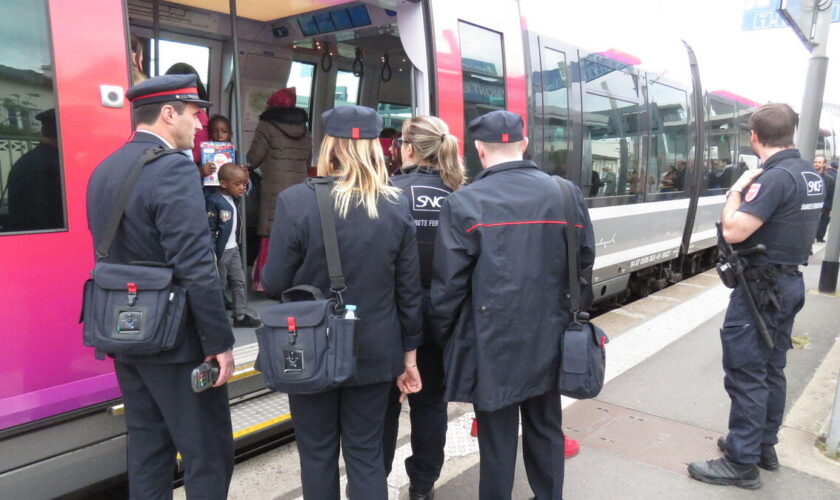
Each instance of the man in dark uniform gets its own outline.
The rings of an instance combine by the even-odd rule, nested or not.
[[[41,140],[37,146],[22,156],[11,168],[8,179],[9,213],[9,231],[28,231],[64,228],[64,220],[61,173],[58,150],[56,117],[54,109],[49,109],[34,116],[41,122]]]
[[[833,161],[830,165],[826,163],[825,158],[820,156],[815,159],[815,167],[818,158],[822,160],[820,172],[824,182],[825,192],[825,201],[821,213],[816,237],[816,241],[821,242],[825,241],[825,237],[830,220],[831,211],[837,176],[837,162]]]
[[[723,239],[737,250],[745,250],[763,244],[767,251],[749,255],[745,278],[776,347],[771,348],[761,338],[749,305],[746,291],[737,285],[732,293],[721,332],[725,388],[731,400],[728,436],[719,440],[718,445],[725,454],[724,458],[690,464],[688,470],[691,477],[704,482],[753,489],[761,487],[758,467],[774,471],[779,465],[774,448],[784,412],[786,351],[792,347],[791,334],[794,318],[804,304],[804,282],[797,266],[807,264],[824,196],[823,181],[793,146],[793,137],[798,120],[796,113],[786,104],[768,104],[755,111],[750,120],[752,149],[763,161],[763,168],[746,171],[728,191],[721,217]]]
[[[481,499],[511,499],[521,412],[525,466],[531,488],[538,499],[562,499],[564,464],[564,439],[562,431],[560,397],[557,386],[561,335],[570,320],[569,285],[588,288],[594,257],[594,235],[583,195],[575,188],[576,226],[569,225],[563,193],[557,183],[533,162],[521,159],[529,141],[523,135],[523,120],[518,114],[497,110],[473,120],[468,126],[484,170],[477,174],[471,184],[451,194],[442,206],[435,252],[431,295],[433,332],[445,344],[446,400],[472,402],[476,410],[481,463],[479,493]],[[571,229],[578,230],[582,283],[568,283],[565,231]]]
[[[189,498],[226,499],[233,466],[233,448],[226,382],[232,373],[234,365],[232,351],[234,338],[225,313],[221,287],[215,266],[198,171],[190,158],[180,154],[171,154],[152,161],[143,167],[130,197],[107,259],[112,262],[150,261],[163,263],[173,268],[176,281],[188,291],[188,313],[176,348],[153,355],[116,355],[114,364],[119,384],[124,396],[128,446],[127,452],[130,495],[132,499],[163,499],[172,497],[172,482],[177,451],[184,459],[186,492]],[[150,79],[131,88],[126,95],[132,102],[137,129],[131,140],[103,161],[95,170],[89,182],[87,197],[88,222],[94,241],[98,241],[106,227],[121,187],[137,159],[150,148],[191,149],[195,132],[201,128],[197,116],[200,108],[210,104],[199,99],[194,75],[169,75]],[[197,394],[190,387],[191,370],[201,363],[213,359],[220,364],[219,378],[213,388]]]

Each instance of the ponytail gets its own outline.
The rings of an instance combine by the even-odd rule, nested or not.
[[[444,184],[454,191],[466,183],[465,170],[459,154],[457,138],[451,134],[445,122],[435,116],[418,116],[404,122],[402,129],[403,139],[411,145],[419,162],[439,171]]]

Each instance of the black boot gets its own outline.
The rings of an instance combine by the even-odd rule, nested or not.
[[[761,451],[758,466],[766,470],[771,471],[777,470],[780,466],[777,455],[775,451],[774,445],[761,445]],[[718,439],[717,444],[719,449],[725,453],[727,450],[727,446],[726,435]]]
[[[758,468],[754,465],[746,465],[733,462],[724,457],[706,462],[694,462],[688,466],[688,470],[689,474],[692,478],[702,482],[719,485],[732,485],[746,489],[758,489],[761,485],[761,481]]]
[[[426,493],[422,493],[416,490],[412,486],[409,489],[409,500],[434,500],[434,491],[433,489]]]

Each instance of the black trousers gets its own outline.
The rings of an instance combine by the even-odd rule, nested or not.
[[[828,210],[823,209],[820,216],[816,237],[817,240],[824,240],[830,220],[830,207],[828,207]]]
[[[422,390],[418,393],[409,395],[412,455],[406,459],[405,466],[413,489],[422,493],[430,492],[440,475],[444,460],[444,450],[448,420],[447,405],[443,398],[444,385],[443,353],[440,347],[432,343],[427,343],[418,348],[417,361],[423,384]],[[389,398],[384,430],[383,451],[386,475],[390,474],[394,457],[399,427],[399,417],[402,406],[399,401],[400,392],[394,383]]]
[[[384,418],[391,382],[370,385],[343,387],[318,394],[304,395],[289,395],[290,408],[293,417],[301,467],[303,497],[308,500],[336,500],[340,498],[338,457],[340,445],[343,453],[348,481],[347,492],[350,500],[388,500],[387,488],[382,456],[382,439]]]
[[[479,500],[510,500],[512,495],[518,440],[518,429],[521,415],[524,463],[528,480],[537,500],[562,500],[564,473],[564,441],[559,393],[556,389],[542,395],[492,412],[476,411],[480,457]]]
[[[191,499],[226,499],[234,465],[232,432],[227,387],[213,388],[197,394],[191,389],[190,376],[197,363],[159,364],[128,364],[115,361],[115,368],[125,405],[125,419],[128,437],[127,458],[130,498],[140,500],[172,499],[173,493],[173,476],[176,465],[176,454],[180,451],[185,467],[184,480],[187,497]]]
[[[744,464],[758,464],[760,456],[761,444],[774,445],[779,441],[777,435],[783,418],[786,394],[786,380],[784,372],[786,357],[795,316],[804,303],[804,286],[801,275],[780,274],[778,278],[777,286],[781,309],[765,315],[768,326],[775,329],[775,349],[768,348],[761,339],[743,292],[739,287],[733,290],[723,326],[720,333],[723,351],[724,385],[731,401],[727,442],[727,456],[730,460]]]

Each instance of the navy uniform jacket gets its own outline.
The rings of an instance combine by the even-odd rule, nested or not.
[[[764,172],[756,178],[743,194],[743,201],[738,210],[759,217],[764,224],[743,242],[733,245],[734,249],[751,248],[761,243],[766,246],[766,254],[755,254],[749,258],[752,264],[759,265],[767,263],[785,265],[806,265],[816,233],[820,214],[824,203],[825,189],[822,178],[809,163],[803,160],[797,149],[785,149],[772,155],[762,166]]]
[[[218,259],[221,259],[224,253],[227,242],[234,227],[234,220],[233,216],[234,208],[230,203],[216,188],[207,192],[205,196],[205,201],[211,236],[214,242],[214,251]],[[240,230],[242,226],[241,205],[238,204],[238,200],[234,198],[234,202],[237,203],[236,212],[236,241],[238,246],[240,243]]]
[[[431,297],[431,325],[440,342],[445,343],[446,397],[448,401],[472,402],[479,411],[493,411],[543,394],[556,386],[562,333],[570,320],[565,232],[568,227],[563,195],[555,181],[530,161],[517,161],[499,164],[480,172],[471,184],[451,194],[443,204],[435,253]],[[574,188],[579,236],[581,276],[588,282],[594,261],[594,234],[583,196]]]
[[[365,208],[352,205],[345,220],[335,213],[336,229],[342,267],[347,288],[343,295],[345,303],[357,305],[356,315],[360,320],[355,331],[357,346],[357,364],[355,376],[344,385],[362,385],[390,381],[404,371],[403,352],[417,348],[421,342],[421,293],[416,232],[407,201],[401,194],[394,203],[381,198],[377,205],[379,219],[369,220]],[[329,278],[316,194],[313,186],[305,182],[284,190],[277,198],[275,217],[272,226],[268,258],[262,274],[262,283],[269,295],[278,296],[289,287],[306,284],[320,288],[325,295],[329,296]]]
[[[431,287],[432,268],[435,242],[438,228],[439,213],[444,200],[452,191],[442,180],[438,171],[422,166],[418,167],[412,166],[404,169],[402,174],[391,178],[392,185],[402,189],[411,206],[411,212],[416,226],[420,263],[421,283],[425,291]]]
[[[146,261],[164,263],[172,267],[177,284],[186,288],[189,306],[187,318],[177,348],[154,355],[116,355],[117,361],[143,363],[180,363],[200,361],[207,355],[217,354],[232,348],[235,339],[225,313],[222,291],[215,265],[199,175],[194,163],[184,155],[173,154],[164,156],[146,165],[139,176],[112,244],[107,262]],[[89,227],[95,243],[104,231],[120,190],[128,173],[145,150],[164,145],[156,136],[138,131],[130,141],[107,158],[96,168],[89,181],[87,195],[87,214]]]

